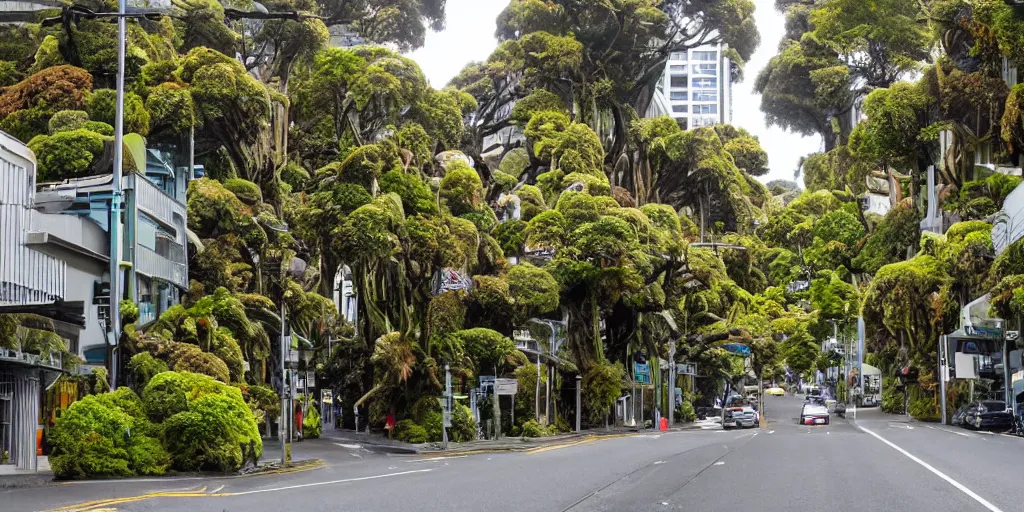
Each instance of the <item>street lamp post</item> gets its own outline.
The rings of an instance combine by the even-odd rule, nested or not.
[[[581,432],[581,382],[582,378],[579,374],[576,377],[576,431],[577,433]]]
[[[287,408],[287,398],[286,359],[288,351],[286,340],[286,322],[283,298],[280,307],[280,345],[281,355],[280,359],[281,381],[281,423],[279,431],[279,437],[282,454],[282,465],[287,465],[287,443],[288,437],[286,433],[289,429],[289,414]]]

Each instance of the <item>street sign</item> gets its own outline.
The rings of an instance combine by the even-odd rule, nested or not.
[[[634,362],[634,379],[637,383],[642,384],[650,384],[650,371],[648,363],[640,363]]]
[[[496,392],[499,396],[515,395],[517,392],[517,387],[518,383],[516,379],[512,378],[499,378],[494,380]]]
[[[676,363],[676,370],[677,374],[682,375],[696,375],[696,365],[689,363]]]
[[[740,344],[731,343],[729,344],[722,345],[722,348],[731,353],[736,355],[740,355],[747,356],[751,354],[750,348],[748,346]]]
[[[451,412],[447,408],[443,410],[443,427],[448,428],[452,427]]]

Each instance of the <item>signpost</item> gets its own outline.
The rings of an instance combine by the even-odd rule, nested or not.
[[[515,395],[518,390],[518,384],[517,379],[511,378],[498,378],[494,380],[495,393],[500,396],[504,396]]]
[[[639,384],[651,384],[650,373],[649,363],[642,363],[634,362],[634,381]]]

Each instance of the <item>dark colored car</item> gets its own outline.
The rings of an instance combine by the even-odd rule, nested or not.
[[[967,410],[975,405],[974,403],[969,403],[962,406],[954,412],[951,418],[951,424],[955,426],[963,426],[964,424],[963,420]]]
[[[967,406],[962,418],[962,423],[965,427],[979,430],[983,429],[988,430],[1006,430],[1013,427],[1014,420],[1011,412],[1007,411],[1005,401],[987,400],[973,402]]]

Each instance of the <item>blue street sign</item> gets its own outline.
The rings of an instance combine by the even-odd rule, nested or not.
[[[650,384],[650,371],[648,363],[638,363],[634,362],[634,379],[637,383],[642,384]]]
[[[747,356],[750,355],[751,352],[749,347],[744,345],[738,344],[726,344],[721,347],[732,354]]]

